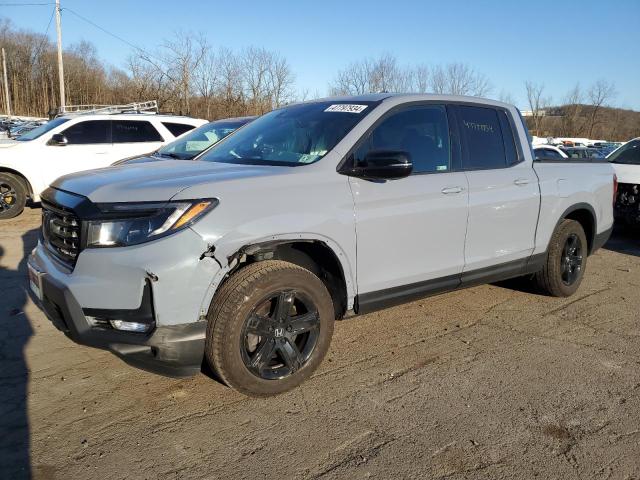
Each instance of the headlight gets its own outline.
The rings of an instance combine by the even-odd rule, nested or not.
[[[114,247],[134,245],[153,240],[170,234],[190,226],[220,203],[215,199],[205,199],[201,200],[152,203],[127,203],[99,205],[105,216],[104,219],[88,221],[86,247]]]

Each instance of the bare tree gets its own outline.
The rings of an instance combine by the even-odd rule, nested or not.
[[[461,95],[484,96],[488,95],[492,90],[492,86],[487,77],[476,71],[468,65],[461,63],[452,63],[445,65],[438,65],[432,70],[431,79],[431,88],[433,92],[442,94]]]
[[[588,90],[587,94],[591,108],[591,112],[589,116],[589,124],[588,135],[591,139],[594,129],[598,122],[598,115],[602,107],[607,105],[608,102],[614,98],[616,94],[615,85],[607,80],[600,79]]]
[[[551,102],[550,97],[544,97],[544,84],[538,84],[528,81],[525,84],[527,95],[527,97],[531,113],[531,117],[533,122],[535,135],[541,135],[541,120],[546,113],[546,110]]]
[[[582,129],[582,118],[581,114],[583,109],[583,94],[579,83],[576,84],[567,94],[564,100],[564,105],[562,108],[561,135],[570,137],[579,135]]]
[[[514,98],[511,94],[511,93],[503,89],[502,89],[499,94],[498,98],[501,102],[509,104],[514,105],[516,102]]]

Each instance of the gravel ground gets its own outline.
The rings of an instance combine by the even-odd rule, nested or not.
[[[490,285],[443,295],[337,323],[330,354],[315,375],[300,388],[279,397],[258,400],[242,396],[201,374],[188,380],[169,379],[133,369],[108,353],[74,344],[55,329],[33,303],[26,291],[24,254],[35,246],[40,211],[32,210],[15,220],[0,223],[0,361],[0,478],[70,479],[180,478],[452,478],[640,479],[640,241],[631,234],[617,233],[606,247],[590,258],[585,280],[575,297],[556,299],[535,294],[523,284]]]

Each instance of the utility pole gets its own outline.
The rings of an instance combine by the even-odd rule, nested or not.
[[[61,10],[60,5],[60,0],[56,0],[56,6],[55,4],[56,12],[57,40],[57,49],[58,63],[59,79],[60,101],[60,108],[62,113],[64,113],[66,105],[65,97],[64,74],[63,67],[62,46],[61,23],[61,18],[60,14]]]
[[[2,51],[3,74],[4,82],[5,98],[7,113],[8,118],[10,119],[12,114],[11,107],[9,89],[7,73],[6,62],[5,50],[3,46]]]

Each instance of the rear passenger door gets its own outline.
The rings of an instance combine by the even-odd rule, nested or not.
[[[163,144],[164,139],[152,123],[147,120],[125,120],[113,119],[112,124],[113,154],[110,156],[111,163],[124,158],[150,153],[158,149]]]
[[[354,200],[357,241],[357,270],[359,310],[364,311],[406,300],[428,292],[457,286],[464,262],[464,242],[467,218],[467,183],[465,173],[453,171],[455,162],[460,159],[456,141],[451,140],[447,111],[444,105],[427,104],[404,107],[388,113],[363,137],[346,161],[356,165],[371,151],[403,151],[408,153],[413,163],[413,172],[409,177],[387,181],[372,181],[349,177]]]
[[[490,267],[495,268],[501,264],[508,264],[498,268],[510,268],[520,260],[528,258],[533,250],[540,203],[538,180],[530,162],[526,161],[520,145],[514,134],[517,130],[509,111],[499,108],[459,105],[454,107],[460,132],[462,151],[462,168],[465,172],[469,187],[469,214],[465,247],[465,273]],[[463,275],[464,282],[467,276]]]

